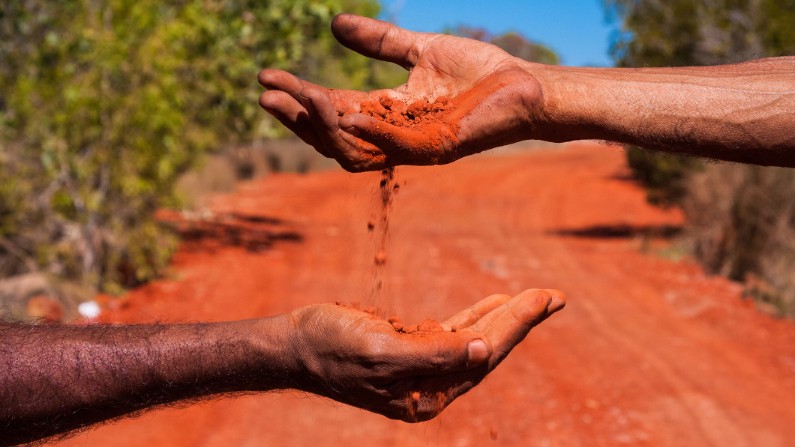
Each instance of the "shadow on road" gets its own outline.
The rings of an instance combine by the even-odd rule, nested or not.
[[[303,241],[303,236],[296,231],[286,227],[289,223],[281,219],[267,216],[251,215],[233,212],[206,216],[199,218],[182,216],[173,214],[160,220],[172,226],[179,235],[183,245],[183,249],[189,251],[205,251],[225,247],[236,247],[255,252],[270,249],[276,242],[289,242],[298,243]]]
[[[618,224],[611,224],[607,225],[596,225],[577,228],[566,228],[549,231],[550,234],[567,237],[593,238],[600,239],[619,239],[640,237],[649,238],[671,238],[681,233],[682,229],[681,225],[640,225]]]

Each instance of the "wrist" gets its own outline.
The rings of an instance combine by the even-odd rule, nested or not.
[[[284,336],[285,357],[284,361],[290,376],[289,388],[327,396],[327,387],[322,378],[328,376],[322,356],[318,354],[318,350],[322,351],[322,345],[319,341],[325,342],[330,333],[320,334],[316,323],[313,319],[317,314],[317,306],[308,306],[293,310],[289,313],[280,316],[281,332]]]
[[[301,366],[297,354],[293,348],[294,330],[291,323],[289,314],[283,314],[263,319],[250,320],[239,322],[250,327],[243,327],[244,341],[251,349],[251,357],[256,360],[250,367],[260,379],[252,384],[252,388],[245,391],[257,391],[277,389],[299,388]]]
[[[588,104],[598,88],[588,76],[583,76],[586,70],[591,69],[548,65],[529,62],[525,62],[524,67],[540,84],[541,97],[536,116],[534,138],[556,143],[587,139],[605,139],[605,136],[600,134],[597,122],[587,112],[591,109]]]

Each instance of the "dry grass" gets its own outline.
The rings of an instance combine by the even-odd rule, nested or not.
[[[682,206],[687,218],[686,236],[695,256],[711,272],[745,282],[749,296],[759,301],[762,307],[790,316],[795,316],[795,230],[795,170],[780,168],[770,168],[729,164],[708,165],[704,171],[693,175],[689,180],[688,193],[682,201]]]

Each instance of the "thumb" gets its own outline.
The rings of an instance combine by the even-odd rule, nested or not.
[[[421,52],[419,46],[422,34],[406,30],[384,21],[348,14],[339,14],[333,18],[331,25],[332,32],[336,39],[345,46],[365,56],[394,63],[402,66],[407,69],[414,66],[417,62],[418,56]]]
[[[484,364],[490,359],[493,350],[490,344],[480,335],[469,332],[439,332],[430,334],[408,334],[403,337],[403,342],[397,353],[397,358],[401,366],[399,374],[406,376],[431,375],[442,375],[474,368]]]
[[[504,359],[512,349],[526,337],[532,328],[539,324],[552,314],[563,308],[565,304],[565,296],[560,291],[549,289],[531,289],[523,292],[479,320],[468,329],[483,334],[494,346],[495,354],[490,360],[489,368],[492,369]]]

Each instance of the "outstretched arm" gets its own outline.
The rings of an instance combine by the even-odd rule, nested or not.
[[[341,14],[332,21],[332,31],[340,42],[363,55],[399,64],[411,71],[407,83],[393,89],[365,92],[326,89],[278,70],[261,71],[259,82],[268,89],[260,99],[261,105],[304,140],[351,171],[373,170],[400,164],[440,164],[504,144],[532,138],[558,142],[582,139],[595,139],[634,144],[660,150],[756,164],[795,166],[795,58],[789,57],[759,60],[742,64],[708,67],[621,69],[557,67],[527,62],[513,57],[493,45],[454,36],[412,32],[378,20]]]
[[[397,330],[392,324],[369,313],[333,304],[308,306],[280,316],[265,319],[220,323],[165,325],[95,325],[89,326],[0,324],[0,446],[13,445],[62,434],[107,420],[169,403],[225,393],[255,392],[290,388],[311,392],[397,419],[419,421],[431,418],[485,377],[533,327],[564,306],[564,298],[557,291],[529,290],[513,298],[503,295],[490,296],[444,323],[438,332],[408,333]]]
[[[285,348],[288,321],[278,318],[222,323],[166,325],[31,325],[0,323],[0,446],[13,445],[59,434],[155,406],[220,393],[286,388],[294,378],[291,374],[295,367]]]
[[[755,60],[739,64],[702,67],[617,69],[556,67],[544,66],[535,71],[544,88],[546,117],[553,126],[544,138],[554,141],[566,141],[578,139],[599,139],[631,144],[665,151],[754,164],[795,167],[795,56]],[[539,66],[531,64],[529,70]]]

